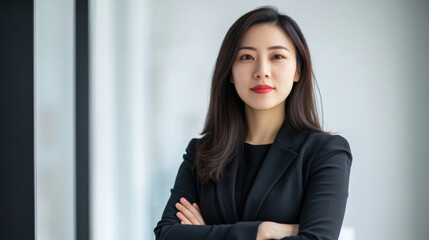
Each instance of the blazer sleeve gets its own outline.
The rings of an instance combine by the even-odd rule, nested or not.
[[[344,216],[348,194],[349,178],[352,160],[351,151],[347,140],[338,135],[334,135],[326,142],[314,159],[310,163],[309,175],[306,186],[305,194],[300,216],[298,236],[281,238],[287,240],[322,239],[331,240],[338,239]]]
[[[256,237],[259,225],[262,221],[245,222],[238,222],[234,224],[206,225],[182,225],[176,215],[178,211],[175,207],[175,205],[181,197],[184,197],[191,202],[197,202],[199,199],[197,193],[195,172],[192,169],[193,155],[197,139],[192,139],[186,149],[186,154],[183,155],[183,161],[178,171],[173,189],[171,189],[171,194],[160,220],[154,230],[156,239],[165,240],[169,239],[180,240],[184,240],[193,239],[197,240],[202,239],[213,240],[224,239],[226,240],[231,239],[243,240],[256,239]]]

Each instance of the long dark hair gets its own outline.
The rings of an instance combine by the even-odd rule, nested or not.
[[[285,121],[288,126],[299,131],[322,132],[319,122],[313,89],[313,74],[309,49],[302,33],[295,21],[288,16],[281,14],[274,7],[261,7],[247,13],[238,19],[229,29],[224,39],[218,55],[213,74],[209,107],[204,128],[201,134],[203,135],[196,148],[194,165],[201,182],[205,184],[217,182],[221,179],[226,165],[242,150],[247,133],[247,124],[245,116],[244,103],[240,98],[230,80],[232,75],[231,69],[243,37],[249,28],[256,24],[267,23],[274,24],[284,30],[285,34],[291,39],[296,49],[297,68],[301,72],[299,81],[295,82],[285,104]]]

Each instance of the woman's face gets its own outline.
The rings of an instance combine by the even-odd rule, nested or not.
[[[260,24],[250,27],[244,36],[237,55],[233,63],[232,70],[232,77],[231,81],[235,86],[237,93],[247,106],[256,110],[265,110],[274,108],[280,105],[284,105],[285,101],[291,90],[294,82],[299,81],[299,74],[296,67],[296,55],[294,45],[281,28],[273,24]]]

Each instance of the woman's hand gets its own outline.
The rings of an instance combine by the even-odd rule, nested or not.
[[[279,239],[290,236],[295,236],[298,234],[299,230],[299,225],[297,224],[282,224],[274,222],[265,221],[260,224],[258,228],[257,239],[257,240],[274,239]]]
[[[205,222],[201,214],[200,208],[199,207],[196,203],[192,204],[182,197],[180,200],[180,203],[176,203],[176,208],[180,211],[175,215],[181,220],[181,224],[196,225],[205,225]]]

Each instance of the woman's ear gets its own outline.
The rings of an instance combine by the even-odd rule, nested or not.
[[[301,72],[299,68],[297,68],[294,78],[293,82],[294,80],[294,82],[298,82],[300,78]]]

